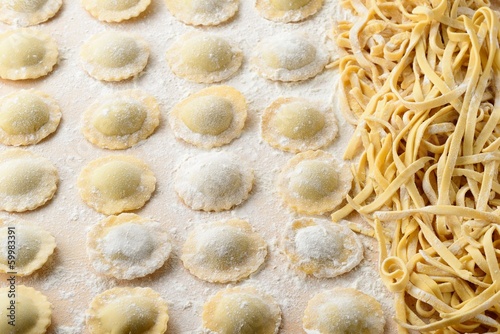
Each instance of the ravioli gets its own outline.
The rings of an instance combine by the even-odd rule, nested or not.
[[[283,168],[278,178],[277,185],[279,194],[288,206],[299,213],[312,214],[322,214],[331,211],[341,203],[351,188],[353,176],[348,167],[341,163],[329,153],[322,151],[308,151],[298,154],[290,160]]]
[[[42,92],[31,89],[29,90],[20,90],[7,95],[0,98],[0,143],[14,146],[29,145],[36,144],[57,130],[61,117],[61,111],[56,101],[52,97]]]
[[[49,160],[43,157],[26,150],[18,149],[11,149],[0,153],[0,210],[11,212],[22,212],[35,209],[43,205],[53,197],[57,189],[57,185],[59,178],[57,170]]]
[[[257,270],[264,263],[267,253],[267,245],[263,238],[253,230],[252,226],[246,221],[238,219],[232,219],[225,221],[206,223],[196,226],[189,234],[183,247],[181,259],[185,267],[195,276],[205,281],[223,283],[244,279]]]
[[[281,96],[263,111],[261,125],[261,133],[264,140],[272,146],[281,150],[296,153],[308,150],[316,150],[326,146],[332,142],[336,137],[338,130],[337,120],[332,110],[318,102],[314,102],[304,98],[292,97],[286,98]]]
[[[96,79],[104,81],[121,81],[130,78],[139,74],[147,65],[150,52],[147,42],[139,36],[124,32],[107,30],[94,35],[83,44],[80,51],[80,55],[82,60],[85,71],[91,76]]]
[[[299,22],[313,15],[320,10],[323,4],[323,0],[256,0],[256,8],[261,16],[271,21],[287,23],[292,22]]]
[[[156,179],[153,173],[143,161],[130,155],[110,155],[92,161],[83,168],[78,179],[78,186],[81,198],[84,202],[95,210],[102,213],[110,215],[141,208],[150,198],[155,189]]]
[[[172,248],[168,234],[162,224],[156,221],[144,218],[132,213],[123,213],[117,216],[110,216],[92,226],[87,235],[87,253],[93,267],[98,273],[114,277],[118,279],[132,279],[149,275],[161,267],[169,257]]]
[[[183,23],[196,26],[202,25],[203,26],[211,26],[220,24],[232,18],[238,10],[239,0],[189,0],[185,1],[171,0],[165,0],[167,7],[171,14]]]
[[[278,305],[271,296],[262,293],[253,287],[249,286],[239,287],[228,288],[220,291],[209,299],[204,305],[202,316],[203,328],[215,334],[227,334],[231,333],[246,334],[274,334],[278,333],[281,321],[281,311]]]
[[[187,206],[194,210],[211,211],[221,211],[228,210],[246,200],[252,188],[254,177],[253,170],[245,165],[238,157],[232,154],[224,152],[212,152],[208,153],[202,153],[187,159],[178,167],[175,178],[174,188],[179,196]]]
[[[111,333],[122,334],[164,334],[167,329],[167,324],[169,319],[167,303],[161,297],[158,293],[151,289],[138,287],[134,288],[126,287],[115,287],[104,292],[98,295],[93,299],[87,312],[87,316],[86,321],[90,334],[107,334]]]
[[[46,75],[51,72],[58,61],[58,50],[56,42],[51,36],[38,30],[24,28],[11,30],[0,33],[0,79],[16,80],[35,79]]]
[[[303,328],[307,333],[328,334],[343,334],[347,333],[366,334],[383,334],[385,323],[384,313],[380,304],[376,299],[355,289],[349,288],[336,288],[321,292],[317,294],[309,301],[304,313],[303,322]]]
[[[40,227],[34,224],[16,220],[4,221],[0,219],[0,273],[8,273],[15,272],[17,276],[27,276],[31,274],[42,267],[53,253],[56,246],[55,238],[51,234]],[[10,262],[9,255],[9,240],[12,240],[12,235],[15,238],[14,263]]]
[[[154,97],[138,89],[121,91],[104,97],[91,104],[83,115],[83,122],[82,131],[86,139],[92,143],[102,148],[111,149],[125,149],[133,146],[141,141],[146,139],[154,132],[160,121],[160,114],[159,105]]]
[[[362,244],[356,235],[348,228],[342,225],[322,221],[314,219],[303,218],[295,220],[287,225],[281,243],[282,248],[290,261],[293,267],[303,273],[320,278],[332,278],[348,272],[358,265],[363,258],[363,248]]]
[[[94,17],[101,21],[108,22],[119,22],[133,18],[138,16],[147,9],[150,4],[151,0],[119,0],[121,1],[113,0],[82,0],[82,3],[85,9]]]
[[[59,10],[62,4],[62,0],[4,0],[0,2],[0,21],[10,25],[25,26],[37,25],[38,24],[46,21],[53,17]]]
[[[239,91],[232,87],[228,86],[211,86],[195,93],[180,102],[174,107],[169,115],[169,121],[175,136],[189,143],[199,147],[207,149],[224,145],[239,137],[244,126],[247,115],[247,104],[245,98]]]
[[[321,46],[319,42],[315,43],[308,38],[297,33],[280,33],[265,38],[259,42],[255,48],[251,62],[254,69],[258,74],[267,79],[277,81],[292,82],[306,80],[313,77],[322,72],[329,61],[329,56],[326,50]]]
[[[243,55],[241,50],[236,46],[229,42],[224,38],[217,35],[196,31],[189,32],[179,37],[172,45],[167,52],[167,61],[173,73],[178,76],[187,80],[199,83],[210,83],[223,81],[235,74],[242,64]]]

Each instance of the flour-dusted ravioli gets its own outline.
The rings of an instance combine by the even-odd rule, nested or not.
[[[323,147],[331,143],[336,136],[338,131],[337,121],[332,110],[318,102],[314,102],[304,98],[292,97],[286,98],[280,97],[264,110],[262,115],[261,130],[263,139],[272,146],[282,150],[296,153],[307,150],[315,150]]]
[[[16,272],[17,276],[26,276],[31,274],[42,267],[53,253],[56,246],[55,238],[49,232],[34,224],[16,220],[4,221],[0,219],[0,273]],[[9,256],[9,246],[14,246],[13,253],[10,254],[14,256],[14,264]],[[14,245],[11,244],[14,240]]]
[[[187,98],[183,100],[174,107],[169,115],[169,121],[174,133],[176,137],[180,138],[189,143],[202,148],[210,148],[224,145],[239,137],[244,126],[247,115],[247,106],[245,98],[239,91],[232,87],[228,86],[211,86],[191,95]]]
[[[256,0],[256,7],[261,16],[272,21],[288,23],[289,22],[299,22],[315,14],[323,5],[323,0]]]
[[[150,136],[159,124],[160,120],[160,112],[158,103],[154,97],[138,89],[127,90],[108,95],[98,100],[89,106],[83,115],[83,122],[82,131],[87,140],[96,145],[102,148],[113,149],[123,149],[131,147]]]
[[[322,214],[331,211],[341,203],[351,188],[353,176],[350,170],[346,165],[339,162],[335,157],[328,153],[323,151],[308,151],[298,154],[287,162],[282,170],[278,178],[277,184],[279,193],[287,205],[299,213],[314,214]]]
[[[83,64],[84,69],[88,74],[96,79],[106,81],[119,81],[127,79],[138,74],[146,67],[150,52],[149,47],[146,41],[140,37],[131,33],[107,30],[96,34],[91,37],[81,47],[80,54]]]
[[[20,29],[9,30],[0,34],[0,78],[11,80],[35,79],[46,75],[52,71],[58,60],[58,50],[56,42],[51,36],[38,30],[22,28]]]
[[[356,235],[348,228],[342,225],[335,224],[329,221],[324,222],[319,220],[314,219],[302,218],[294,221],[287,225],[281,243],[282,248],[289,259],[293,267],[308,275],[312,275],[319,278],[330,278],[335,277],[350,271],[359,264],[363,257],[363,248],[362,244]]]
[[[93,299],[87,312],[86,322],[90,334],[164,334],[167,329],[167,324],[169,319],[167,303],[163,300],[159,294],[150,288],[143,288],[117,287],[108,290],[98,295]]]
[[[211,152],[207,153],[202,153],[187,159],[178,167],[175,178],[175,190],[179,196],[187,206],[194,210],[213,211],[219,211],[228,210],[246,200],[252,188],[254,177],[253,170],[247,166],[240,158],[232,154],[224,152]]]
[[[263,238],[257,233],[253,231],[252,226],[246,221],[238,219],[231,219],[226,221],[207,223],[197,226],[190,232],[186,241],[183,247],[181,259],[184,265],[192,274],[201,279],[211,282],[228,283],[226,282],[237,281],[247,277],[258,269],[263,263],[267,254],[267,245]]]
[[[87,252],[93,268],[99,273],[121,279],[132,279],[145,276],[152,273],[161,267],[169,257],[172,248],[167,231],[161,223],[153,220],[144,218],[132,213],[123,213],[117,216],[110,216],[92,226],[87,235]]]
[[[155,189],[156,179],[153,173],[148,166],[141,160],[133,156],[127,155],[110,155],[92,161],[83,168],[78,179],[78,186],[80,195],[85,203],[97,211],[106,214],[115,214],[141,208],[150,198]]]
[[[7,95],[0,98],[0,143],[15,146],[36,144],[54,132],[57,128],[60,122],[61,116],[61,111],[56,101],[48,95],[40,91],[31,89],[29,90],[20,90]]]
[[[101,21],[108,22],[119,22],[139,16],[150,4],[151,0],[82,0],[82,3],[85,9],[94,17]]]
[[[381,305],[376,299],[353,288],[336,288],[321,292],[317,294],[309,301],[304,313],[303,322],[303,328],[307,334],[343,334],[347,333],[366,334],[380,334],[384,333],[385,320],[383,311]]]
[[[31,334],[45,334],[51,323],[52,310],[52,306],[45,295],[35,289],[21,285],[16,285],[15,290],[15,298],[10,298],[9,287],[0,288],[0,316],[2,320],[0,323],[0,333]],[[13,301],[15,304],[15,310],[13,316],[15,320],[15,327],[9,324],[11,312],[9,309]]]
[[[277,334],[281,323],[281,311],[279,306],[271,296],[262,293],[255,288],[250,286],[228,288],[220,291],[209,299],[204,305],[202,315],[203,329],[210,334]]]
[[[196,26],[200,25],[207,26],[217,25],[228,20],[233,17],[238,10],[239,0],[190,0],[186,1],[172,0],[165,0],[168,9],[176,18],[184,23]]]
[[[35,25],[48,20],[54,16],[59,10],[62,4],[62,0],[2,0],[0,3],[0,21],[8,24],[22,26],[28,26]]]
[[[242,63],[243,55],[241,50],[235,45],[229,42],[224,38],[217,35],[193,31],[180,36],[172,45],[167,52],[167,60],[172,71],[175,75],[188,80],[200,83],[206,83],[219,82],[229,78],[239,69]]]
[[[257,44],[251,62],[253,67],[260,76],[271,80],[289,82],[305,80],[313,77],[320,73],[329,62],[329,56],[326,50],[319,43],[315,43],[309,39],[297,33],[280,33],[265,38]]]
[[[43,205],[53,197],[56,191],[59,178],[57,170],[49,160],[32,152],[20,149],[11,149],[0,153],[0,210],[11,212],[23,212],[29,210],[33,210]]]

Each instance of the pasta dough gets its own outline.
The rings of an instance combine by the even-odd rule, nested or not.
[[[151,0],[122,0],[118,1],[114,0],[82,0],[83,6],[89,13],[100,21],[111,22],[119,22],[139,16],[150,4]]]
[[[167,303],[161,297],[158,293],[149,288],[145,288],[115,287],[98,295],[93,299],[87,312],[87,317],[86,321],[90,334],[106,334],[110,333],[131,334],[164,334],[167,329],[167,324],[169,319]]]
[[[202,25],[207,26],[217,25],[226,21],[232,18],[238,10],[239,0],[190,0],[186,1],[170,0],[165,0],[167,6],[171,14],[184,23],[196,26]]]
[[[31,89],[17,91],[0,98],[0,142],[5,145],[11,145],[15,146],[36,144],[54,132],[58,127],[61,117],[61,111],[56,101],[48,95],[42,92]]]
[[[173,73],[181,78],[200,83],[210,83],[223,81],[235,74],[242,64],[243,54],[239,48],[218,35],[193,31],[185,34],[179,37],[172,45],[167,52],[167,61]]]
[[[96,101],[87,109],[83,115],[83,122],[82,131],[87,140],[96,145],[102,148],[113,149],[123,149],[131,147],[150,136],[159,124],[160,120],[160,112],[158,103],[154,97],[140,90],[135,89],[121,91],[105,97]]]
[[[12,212],[21,212],[29,210],[33,210],[43,205],[53,197],[56,191],[59,178],[57,170],[50,161],[43,157],[25,150],[17,149],[11,149],[0,153],[0,210]]]
[[[286,23],[293,22],[299,22],[313,15],[320,10],[323,4],[323,0],[256,0],[256,8],[261,16],[269,20],[273,21]]]
[[[0,21],[8,24],[20,26],[29,26],[38,24],[46,21],[53,17],[59,10],[62,4],[62,0],[5,0],[0,2]]]
[[[265,38],[259,42],[255,48],[251,62],[255,71],[264,78],[276,81],[280,81],[289,82],[305,80],[313,77],[320,73],[329,62],[329,55],[319,43],[314,43],[302,36],[296,33],[281,33]]]
[[[246,334],[274,334],[278,333],[281,321],[281,311],[278,305],[271,296],[263,294],[253,287],[249,286],[228,288],[220,291],[208,300],[204,305],[202,314],[203,328],[210,331],[214,334],[227,334],[231,333]]]
[[[224,145],[239,137],[244,126],[247,115],[247,104],[245,98],[239,91],[232,87],[228,86],[211,86],[191,95],[179,103],[174,107],[169,115],[169,121],[176,137],[180,138],[189,143],[204,148],[210,148]]]
[[[87,235],[87,251],[91,264],[98,273],[121,279],[132,279],[145,276],[152,273],[161,267],[169,257],[172,247],[166,230],[159,222],[141,217],[135,214],[123,213],[117,216],[110,216],[92,226]]]
[[[289,259],[293,267],[308,275],[312,275],[319,278],[330,278],[335,277],[350,271],[360,263],[363,258],[363,247],[357,236],[347,227],[329,222],[325,223],[319,220],[303,218],[294,221],[287,225],[281,242],[283,250]]]
[[[55,238],[48,232],[36,225],[22,221],[12,220],[7,222],[0,219],[0,273],[10,273],[14,272],[19,276],[26,276],[31,274],[42,267],[53,253],[56,246]],[[14,264],[9,257],[9,245],[11,245],[12,238],[15,238],[14,253]]]
[[[252,188],[254,179],[253,170],[246,166],[238,157],[226,152],[213,152],[208,153],[202,153],[187,159],[179,166],[176,173],[174,186],[176,191],[179,196],[187,206],[194,210],[213,211],[219,211],[228,210],[246,200]]]
[[[126,32],[112,31],[107,30],[94,35],[83,44],[80,51],[80,55],[82,60],[84,69],[88,74],[96,79],[106,81],[121,81],[132,77],[138,74],[146,67],[148,60],[150,51],[147,42],[140,37]]]
[[[150,198],[155,189],[156,179],[153,173],[144,162],[130,155],[112,155],[93,160],[83,168],[78,179],[78,186],[80,195],[85,203],[97,211],[106,214],[115,214],[141,208]]]
[[[53,68],[58,62],[58,49],[55,40],[49,35],[37,30],[24,28],[20,29],[9,30],[0,34],[0,78],[4,79],[13,80],[35,79],[46,75],[51,72]]]
[[[337,121],[332,110],[318,103],[303,98],[293,97],[286,98],[280,97],[263,111],[261,125],[262,138],[272,146],[282,150],[297,153],[302,151],[319,149],[331,143],[336,136],[338,131]]]
[[[221,222],[205,223],[197,226],[190,232],[186,241],[183,247],[181,259],[184,265],[192,274],[201,279],[211,282],[225,283],[242,279],[247,277],[258,269],[263,263],[267,254],[267,245],[260,235],[253,231],[252,227],[248,222],[238,219],[229,219],[231,220]]]
[[[372,297],[352,288],[336,288],[321,292],[317,294],[309,301],[303,317],[303,326],[305,331],[310,334],[343,334],[347,333],[366,334],[384,334],[385,319],[382,308],[378,301]]]
[[[329,153],[322,151],[306,151],[295,156],[284,166],[278,178],[277,185],[280,196],[284,199],[285,203],[294,210],[300,213],[313,214],[322,214],[336,208],[344,199],[351,188],[353,177],[350,170],[344,165],[339,162]]]

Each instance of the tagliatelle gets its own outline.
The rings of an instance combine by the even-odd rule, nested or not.
[[[395,294],[396,319],[400,333],[415,331],[430,333],[500,333],[500,173],[500,87],[499,14],[491,9],[487,0],[342,0],[343,5],[355,14],[354,22],[340,21],[334,28],[335,43],[345,52],[334,64],[340,68],[340,87],[344,116],[357,128],[343,157],[358,160],[353,168],[354,186],[346,205],[332,214],[332,221],[338,221],[356,210],[371,226],[372,230],[352,224],[352,230],[377,237],[380,250],[380,275],[387,288]]]

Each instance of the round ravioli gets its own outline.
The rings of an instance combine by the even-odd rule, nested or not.
[[[87,140],[96,145],[102,148],[111,149],[123,149],[131,147],[150,136],[159,124],[160,120],[160,112],[158,103],[154,97],[140,90],[135,89],[118,92],[98,100],[88,107],[83,116],[83,122],[82,131]]]
[[[165,0],[167,7],[172,15],[176,17],[179,20],[186,24],[197,26],[199,25],[208,26],[217,25],[228,20],[233,17],[238,10],[239,0],[187,0],[182,1],[174,0]]]
[[[59,178],[57,170],[49,160],[32,152],[20,149],[11,149],[0,154],[0,210],[4,210],[10,212],[22,212],[35,209],[43,205],[53,197],[56,191]]]
[[[229,78],[239,69],[242,63],[243,55],[240,49],[223,38],[213,34],[196,31],[184,34],[174,42],[167,52],[167,61],[173,73],[180,77],[192,81],[200,83],[206,83],[219,82]]]
[[[202,320],[204,329],[214,334],[274,334],[278,333],[281,321],[281,311],[278,305],[272,297],[262,293],[253,287],[249,286],[228,288],[220,291],[208,300],[203,307]]]
[[[51,36],[38,30],[22,28],[8,31],[0,33],[0,78],[14,80],[35,79],[46,75],[51,72],[53,68],[58,62],[58,50],[56,42]]]
[[[181,259],[184,265],[192,274],[201,279],[210,282],[214,282],[225,283],[233,281],[237,281],[247,277],[258,269],[263,263],[267,254],[267,245],[263,238],[253,230],[252,226],[248,222],[238,219],[232,219],[227,221],[221,222],[205,223],[194,228],[190,233],[183,247]]]
[[[264,111],[262,115],[261,130],[263,139],[272,146],[281,150],[296,153],[308,150],[316,150],[330,144],[336,136],[338,131],[337,121],[332,110],[318,102],[313,102],[307,99],[294,97],[287,98],[281,97],[276,100],[269,106]]]
[[[130,33],[107,30],[94,35],[83,44],[80,51],[80,55],[82,60],[84,69],[88,74],[96,79],[106,81],[121,81],[132,77],[138,74],[146,67],[148,60],[150,51],[147,42],[140,37]]]
[[[289,259],[293,267],[308,275],[312,275],[319,278],[330,278],[335,277],[350,271],[360,263],[363,258],[363,247],[357,236],[347,227],[329,222],[323,222],[319,220],[303,218],[294,221],[286,227],[282,241],[282,248]]]
[[[267,79],[278,81],[291,82],[305,80],[313,77],[320,73],[329,62],[329,56],[326,50],[320,46],[320,42],[316,43],[296,33],[282,33],[273,35],[264,39],[256,45],[251,62],[253,67],[259,75]]]
[[[42,267],[53,253],[56,246],[55,238],[48,232],[36,225],[20,221],[14,220],[7,222],[0,220],[0,254],[0,273],[14,273],[19,276],[26,276],[31,274]],[[14,247],[13,252],[9,253],[9,246]]]
[[[86,322],[90,334],[107,334],[111,333],[122,334],[164,334],[167,329],[167,324],[169,319],[167,303],[161,297],[158,293],[151,289],[138,287],[134,288],[126,287],[118,287],[107,290],[98,295],[93,299],[87,312]]]
[[[288,23],[291,22],[299,22],[313,15],[318,11],[319,11],[323,4],[323,0],[256,0],[256,8],[262,17],[272,21]]]
[[[347,166],[341,163],[329,153],[322,151],[307,151],[297,155],[288,161],[282,170],[278,178],[277,185],[280,196],[284,199],[285,203],[294,210],[300,213],[311,214],[322,214],[331,211],[341,203],[351,188],[353,176],[351,172]]]
[[[303,322],[303,327],[306,333],[323,334],[343,334],[347,333],[366,334],[380,334],[384,333],[385,320],[382,308],[379,302],[372,297],[352,288],[334,288],[317,294],[309,301],[304,313]]]
[[[247,106],[245,98],[239,91],[229,86],[211,86],[191,95],[187,98],[183,100],[174,107],[169,115],[169,121],[175,136],[193,145],[207,149],[224,145],[229,143],[234,139],[239,137],[244,126],[247,115]]]
[[[108,22],[119,22],[139,16],[150,4],[151,0],[119,0],[121,1],[113,0],[82,0],[82,3],[85,9],[94,17],[101,21]]]
[[[53,17],[59,10],[62,4],[62,0],[4,0],[0,2],[0,21],[8,24],[20,26],[29,26],[38,24],[46,21]]]
[[[61,111],[56,101],[48,95],[42,92],[31,89],[17,91],[0,98],[0,142],[5,145],[11,145],[15,146],[36,144],[57,130],[61,117]]]
[[[45,334],[51,323],[52,309],[52,305],[42,293],[32,288],[21,285],[15,285],[15,298],[9,298],[10,287],[0,288],[0,317],[3,319],[0,322],[0,333],[39,334]],[[15,327],[8,323],[13,318],[15,322]],[[16,303],[12,312],[12,303]]]
[[[248,197],[253,185],[254,175],[252,169],[246,166],[244,162],[238,157],[226,152],[213,152],[208,153],[202,153],[187,159],[178,167],[175,178],[175,190],[179,196],[187,206],[194,210],[213,211],[219,211],[228,210],[235,206],[240,204]]]
[[[145,276],[152,273],[161,267],[168,258],[172,249],[168,234],[162,224],[150,219],[146,219],[131,213],[124,213],[117,216],[110,216],[91,227],[87,235],[87,252],[93,268],[99,273],[121,279],[132,279]]]
[[[84,202],[95,210],[102,213],[110,215],[141,208],[150,198],[155,189],[156,179],[153,173],[143,161],[129,155],[114,155],[95,159],[82,169],[78,179],[78,186],[80,194]]]

